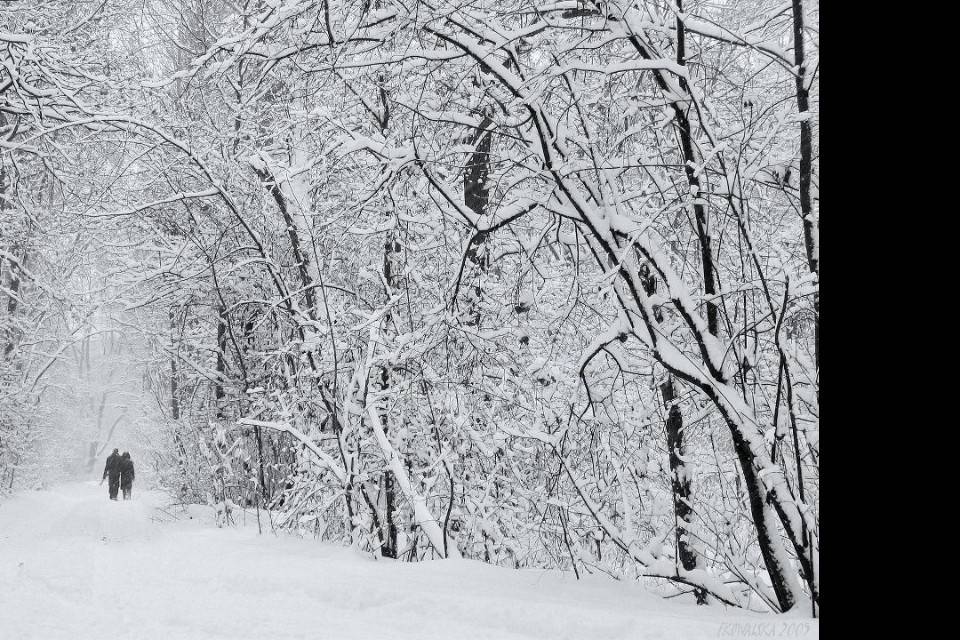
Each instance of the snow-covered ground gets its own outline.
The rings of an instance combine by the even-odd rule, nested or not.
[[[111,502],[96,482],[62,486],[53,491],[23,493],[0,504],[0,638],[13,640],[33,638],[238,639],[275,640],[299,638],[314,640],[378,639],[454,640],[571,639],[817,638],[820,624],[806,619],[765,616],[663,600],[637,586],[596,578],[577,581],[572,574],[544,571],[513,571],[470,561],[441,561],[410,564],[371,559],[349,549],[288,536],[258,535],[255,526],[217,529],[209,509],[195,511],[204,516],[174,520],[156,508],[166,504],[162,494],[141,492],[130,502]]]

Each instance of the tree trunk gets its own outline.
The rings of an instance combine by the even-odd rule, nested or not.
[[[701,190],[701,184],[695,169],[699,159],[694,147],[690,119],[682,104],[674,101],[675,121],[678,127],[684,166],[692,200],[697,234],[700,246],[704,292],[709,298],[706,303],[708,332],[717,337],[719,326],[717,303],[711,299],[716,293],[716,281],[707,213]],[[676,21],[677,35],[676,61],[681,67],[686,67],[685,30],[682,20],[678,17]],[[687,94],[691,93],[686,78],[680,77],[680,86]],[[676,0],[678,14],[683,12],[682,0]]]
[[[803,0],[793,0],[794,60],[796,68],[796,97],[798,110],[802,118],[800,124],[800,160],[799,197],[803,223],[804,239],[809,271],[817,276],[817,283],[819,286],[819,219],[814,220],[811,189],[812,183],[812,129],[809,117],[809,93],[806,85],[807,79],[805,63]],[[814,294],[815,330],[815,365],[819,374],[820,336],[819,290]],[[816,392],[819,400],[819,384]]]
[[[665,409],[669,412],[665,425],[666,431],[673,498],[676,522],[676,539],[677,555],[684,570],[693,570],[699,566],[700,560],[695,548],[688,539],[688,531],[694,516],[692,505],[692,482],[684,460],[686,449],[683,439],[683,423],[682,414],[676,399],[675,383],[672,376],[668,376],[667,380],[660,385]],[[655,294],[657,286],[656,278],[650,272],[648,268],[641,272],[645,292],[651,296]],[[707,594],[702,588],[694,588],[697,604],[708,604]],[[658,322],[662,321],[662,310],[658,307],[653,311]]]
[[[487,181],[490,169],[490,154],[492,135],[488,128],[492,125],[492,120],[485,115],[471,142],[476,146],[467,163],[464,175],[464,204],[478,216],[485,215],[489,202],[489,192]],[[471,267],[470,277],[475,278],[472,290],[468,289],[467,301],[466,324],[470,326],[478,326],[480,322],[480,303],[482,296],[483,277],[489,267],[490,263],[486,245],[489,234],[478,230],[470,239],[466,252],[466,257]]]
[[[176,330],[176,319],[175,312],[172,308],[169,313],[172,351],[170,358],[170,412],[175,446],[177,454],[177,460],[181,481],[181,498],[185,498],[188,491],[187,474],[187,452],[180,433],[180,426],[181,410],[179,398],[179,374],[176,350],[177,345]]]
[[[691,501],[691,478],[684,459],[685,451],[682,432],[683,428],[682,414],[675,400],[675,390],[672,377],[661,385],[661,389],[664,405],[668,412],[666,423],[666,429],[674,507],[676,520],[676,534],[677,554],[684,569],[690,571],[698,568],[699,558],[695,548],[689,538],[689,529],[694,517]],[[694,588],[697,604],[707,604],[707,594],[702,588]]]
[[[381,553],[385,557],[396,559],[398,554],[397,541],[397,529],[395,521],[396,501],[396,493],[393,474],[389,471],[385,471],[382,475],[382,487],[384,499],[385,513],[382,525]],[[386,286],[388,299],[392,296],[395,289],[393,260],[395,255],[399,253],[401,249],[392,232],[387,235],[384,247],[384,254],[383,273]],[[390,366],[386,364],[381,367],[380,378],[380,390],[385,393],[390,387]],[[380,418],[385,434],[389,433],[389,417],[386,411],[381,411]],[[384,328],[390,323],[392,314],[388,313],[384,319]]]
[[[215,416],[219,420],[224,420],[224,404],[223,400],[225,396],[224,385],[226,366],[225,355],[227,347],[227,324],[226,310],[222,304],[217,309],[216,366],[216,378],[214,386]]]

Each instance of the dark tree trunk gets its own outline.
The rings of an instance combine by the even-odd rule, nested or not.
[[[675,400],[675,381],[671,377],[660,386],[665,407],[669,413],[666,422],[667,441],[676,521],[676,534],[677,554],[684,569],[689,571],[697,568],[699,561],[697,553],[689,538],[693,518],[691,478],[683,457],[686,451],[684,439],[682,414]],[[695,169],[698,157],[694,149],[692,128],[688,114],[681,103],[675,102],[673,107],[690,194],[700,247],[704,292],[708,299],[706,303],[708,332],[717,337],[719,330],[718,306],[712,298],[716,292],[716,281],[707,212],[704,204],[700,181]],[[676,61],[681,66],[686,66],[685,28],[679,16],[676,21],[677,33]],[[694,591],[698,604],[707,604],[707,593],[698,587]],[[685,79],[680,78],[681,86],[689,94],[689,87]],[[675,0],[679,14],[683,12],[682,0]]]
[[[690,572],[698,567],[698,555],[689,538],[689,528],[694,515],[691,503],[691,480],[684,460],[685,450],[683,439],[683,421],[681,411],[675,401],[675,390],[672,378],[661,384],[661,389],[664,405],[668,412],[666,423],[667,442],[669,450],[669,461],[676,521],[676,534],[677,554],[684,569]],[[707,604],[707,594],[703,589],[697,588],[694,591],[698,604]]]
[[[490,153],[492,137],[489,127],[493,124],[489,116],[484,116],[480,126],[476,131],[471,143],[476,145],[475,149],[466,165],[464,177],[464,204],[479,217],[485,214],[489,203],[489,189],[487,184],[490,168]],[[489,267],[490,262],[487,247],[488,233],[478,230],[470,239],[466,252],[466,258],[470,265],[470,277],[475,278],[474,285],[468,294],[466,322],[469,326],[478,326],[480,322],[480,303],[482,296],[482,287],[483,277]]]
[[[385,507],[385,512],[382,528],[381,552],[384,557],[397,558],[398,553],[397,542],[397,529],[395,520],[396,504],[396,491],[394,477],[391,471],[385,471],[382,475],[382,485]],[[392,232],[387,235],[384,248],[383,274],[387,289],[387,295],[388,299],[392,296],[395,289],[394,262],[395,257],[402,248]],[[386,392],[390,387],[390,366],[386,364],[381,368],[380,377],[380,390]],[[380,418],[385,434],[389,432],[389,417],[386,411],[380,413]],[[385,327],[390,323],[392,314],[388,313],[384,320]]]
[[[708,332],[717,337],[719,328],[718,309],[716,302],[712,298],[716,293],[716,282],[707,212],[703,202],[704,195],[701,190],[701,184],[695,169],[698,159],[693,143],[692,128],[688,114],[681,103],[674,102],[674,110],[675,120],[677,124],[687,180],[690,187],[690,195],[693,199],[693,208],[697,234],[700,246],[704,291],[709,298],[706,303]],[[681,19],[677,17],[677,63],[681,66],[686,66],[685,29]],[[681,88],[686,92],[691,92],[686,79],[680,77]],[[683,13],[682,0],[676,0],[677,11]]]
[[[20,331],[17,327],[15,319],[19,304],[19,297],[21,293],[22,277],[22,269],[21,264],[26,261],[26,251],[18,251],[18,246],[14,246],[11,252],[15,259],[3,261],[7,264],[5,286],[9,293],[7,294],[6,311],[7,317],[10,324],[5,329],[3,353],[4,359],[8,359],[20,340]]]
[[[772,524],[772,518],[768,521],[767,514],[768,507],[764,500],[766,493],[762,480],[759,476],[753,462],[754,457],[747,442],[737,435],[736,429],[732,429],[734,446],[744,476],[752,516],[757,533],[759,547],[773,588],[782,612],[786,612],[797,604],[786,577],[793,569],[782,564],[774,552],[774,537],[781,535]]]
[[[660,385],[667,416],[665,426],[668,448],[672,490],[676,521],[676,539],[677,555],[684,569],[689,571],[698,568],[699,559],[695,549],[688,539],[688,532],[694,516],[692,505],[692,484],[684,458],[686,450],[683,438],[683,421],[682,414],[676,399],[676,391],[673,377],[669,375],[667,380]],[[657,281],[647,268],[641,271],[643,285],[647,295],[654,295],[657,287]],[[707,594],[703,589],[695,588],[694,592],[698,604],[708,604]],[[660,308],[655,308],[654,313],[658,322],[662,322],[662,312]]]
[[[819,220],[814,224],[811,189],[812,177],[813,136],[810,120],[803,116],[800,123],[800,161],[799,194],[801,212],[803,219],[804,240],[809,271],[816,275],[819,285],[819,253],[817,242],[819,235]],[[805,116],[809,114],[809,93],[806,84],[807,80],[804,39],[804,21],[802,0],[793,0],[794,60],[797,71],[796,80],[796,96],[799,114]],[[819,290],[814,296],[815,328],[815,365],[819,373],[820,338]],[[819,399],[819,385],[817,391]]]
[[[179,383],[179,377],[178,364],[176,354],[177,344],[175,336],[176,332],[176,318],[172,309],[170,315],[171,340],[174,353],[171,355],[170,368],[171,366],[170,377],[171,418],[176,421],[180,419],[179,391],[178,387]]]
[[[226,314],[226,310],[222,304],[217,311],[216,365],[216,378],[214,386],[215,408],[215,414],[218,420],[224,420],[224,401],[225,393],[224,386],[226,367],[226,362],[225,357],[227,346],[227,325],[228,319]]]
[[[179,421],[181,417],[181,410],[179,398],[179,373],[176,350],[177,346],[177,330],[175,313],[172,308],[169,313],[172,351],[170,359],[170,413],[174,440],[177,453],[177,461],[180,473],[181,483],[181,497],[185,499],[188,491],[187,476],[187,452],[180,433]]]
[[[275,202],[283,218],[300,279],[303,289],[304,297],[307,307],[306,314],[312,320],[316,321],[316,297],[314,291],[312,278],[309,273],[310,259],[303,249],[297,226],[290,213],[285,196],[274,176],[267,170],[257,170],[258,175],[265,185]]]

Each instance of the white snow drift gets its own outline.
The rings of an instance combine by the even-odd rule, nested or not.
[[[461,559],[410,564],[372,559],[355,551],[311,540],[257,533],[251,515],[239,515],[237,528],[215,528],[211,509],[197,508],[175,518],[160,493],[141,493],[131,502],[110,502],[95,482],[63,486],[53,491],[20,494],[0,506],[0,639],[156,638],[172,639],[435,639],[541,639],[547,640],[792,637],[818,638],[819,622],[796,617],[766,616],[663,600],[637,586],[592,576],[578,582],[573,575],[550,571],[513,571]]]

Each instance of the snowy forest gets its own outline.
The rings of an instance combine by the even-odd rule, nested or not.
[[[549,570],[621,584],[638,582],[665,599],[753,612],[819,617],[819,5],[817,0],[16,0],[0,3],[0,503],[20,492],[98,476],[114,446],[133,450],[141,477],[177,503],[248,512],[262,535],[289,534],[399,563],[467,559],[515,570]]]

